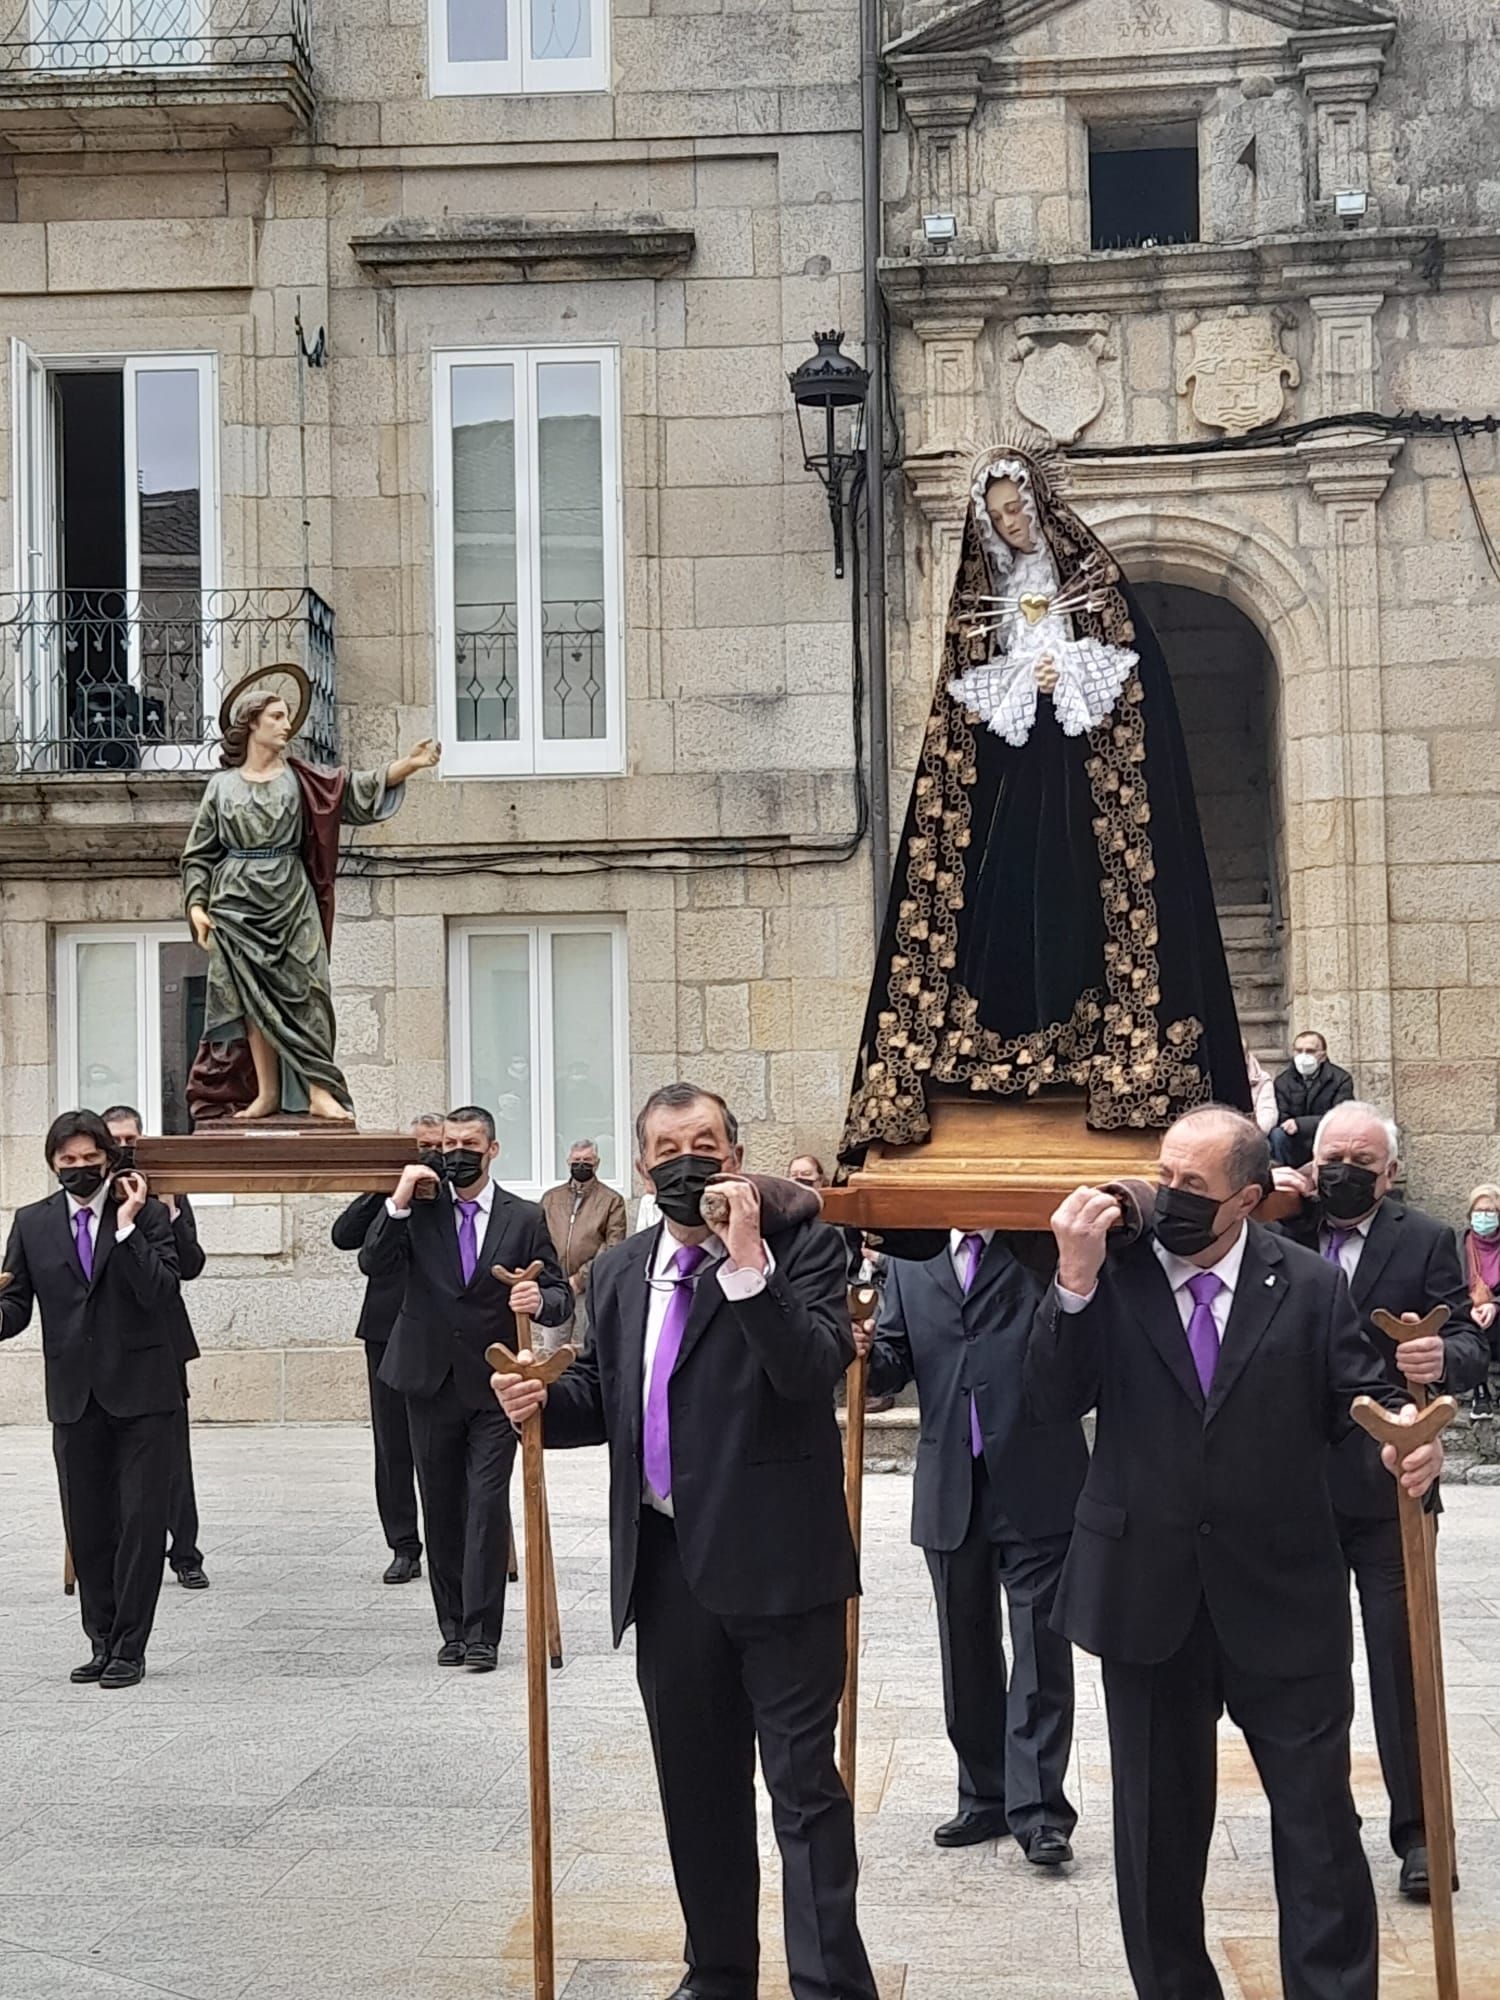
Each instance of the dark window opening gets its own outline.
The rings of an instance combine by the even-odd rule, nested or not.
[[[1092,127],[1089,136],[1091,239],[1094,250],[1115,250],[1200,241],[1198,134],[1195,123],[1165,125]]]

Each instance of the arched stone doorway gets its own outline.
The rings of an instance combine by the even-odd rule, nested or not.
[[[1285,860],[1278,754],[1281,732],[1277,714],[1278,680],[1270,649],[1256,624],[1229,599],[1181,584],[1138,581],[1136,591],[1166,653],[1183,729],[1242,1028],[1251,1047],[1265,1059],[1284,1057],[1286,1034],[1284,923]]]

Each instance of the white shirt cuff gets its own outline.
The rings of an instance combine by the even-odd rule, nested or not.
[[[737,1267],[726,1261],[718,1267],[718,1281],[726,1299],[739,1302],[759,1296],[766,1288],[768,1279],[775,1268],[775,1261],[769,1246],[765,1246],[765,1271]]]
[[[1088,1294],[1082,1295],[1069,1291],[1059,1283],[1055,1283],[1054,1288],[1061,1310],[1067,1314],[1075,1314],[1081,1312],[1091,1303],[1097,1292],[1097,1285],[1090,1290]]]
[[[134,1231],[136,1225],[133,1221],[117,1226],[115,1240],[117,1244],[126,1240]]]
[[[385,1205],[386,1211],[389,1217],[399,1220],[409,1218],[411,1211],[409,1207],[405,1208],[398,1207],[392,1198],[387,1198]]]

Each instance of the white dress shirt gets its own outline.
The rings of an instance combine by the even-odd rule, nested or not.
[[[1188,1287],[1191,1280],[1209,1270],[1220,1279],[1220,1288],[1210,1308],[1222,1344],[1239,1279],[1248,1233],[1248,1226],[1243,1224],[1239,1234],[1225,1255],[1213,1266],[1203,1267],[1169,1252],[1153,1237],[1152,1248],[1169,1282],[1184,1330],[1189,1326],[1196,1303]],[[1060,1306],[1065,1313],[1079,1313],[1093,1300],[1097,1286],[1086,1295],[1074,1294],[1058,1284],[1056,1288]]]
[[[645,1336],[642,1394],[643,1419],[650,1392],[663,1327],[676,1286],[684,1281],[695,1288],[713,1271],[725,1298],[739,1302],[760,1295],[775,1264],[769,1246],[765,1246],[766,1272],[734,1266],[728,1262],[726,1247],[719,1237],[711,1233],[702,1245],[708,1259],[685,1281],[671,1269],[681,1244],[664,1225],[653,1250],[648,1272],[648,1306]],[[642,1495],[647,1504],[670,1518],[674,1512],[671,1500],[658,1495],[642,1475]]]
[[[950,1232],[950,1258],[961,1290],[965,1288],[968,1269],[968,1253],[964,1246],[969,1235],[979,1235],[986,1250],[996,1231],[992,1228],[970,1231],[955,1229]]]
[[[70,1194],[66,1195],[70,1231],[76,1247],[76,1217],[82,1208],[90,1213],[89,1238],[91,1250],[97,1252],[99,1226],[110,1191],[109,1183],[105,1182],[87,1203],[81,1203]],[[115,1236],[116,1243],[125,1241],[135,1229],[134,1221],[117,1225]]]
[[[1374,1218],[1373,1214],[1361,1222],[1338,1232],[1340,1238],[1337,1261],[1348,1283],[1352,1285]],[[1320,1254],[1326,1252],[1332,1232],[1326,1221],[1320,1228],[1318,1242]]]

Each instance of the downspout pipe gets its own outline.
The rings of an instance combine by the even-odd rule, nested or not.
[[[869,696],[870,841],[875,937],[879,938],[891,881],[889,698],[887,652],[886,533],[885,486],[886,381],[885,322],[878,270],[882,246],[881,162],[881,0],[860,0],[862,201],[863,205],[863,297],[866,361],[870,377],[866,410],[865,485],[867,536],[865,571],[866,660]]]

